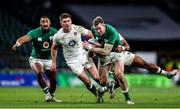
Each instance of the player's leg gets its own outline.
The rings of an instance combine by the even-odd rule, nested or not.
[[[56,82],[57,84],[56,79],[56,72],[54,72],[50,71],[51,63],[52,65],[52,60],[42,60],[43,66],[44,64],[44,69],[46,70],[45,73],[49,80],[49,84],[50,82],[49,86],[49,90],[52,97],[52,100],[50,101],[57,102],[63,102],[60,100],[56,99],[54,94],[56,90]]]
[[[86,86],[86,88],[96,96],[97,96],[96,89],[96,88],[91,82],[87,75],[86,76],[85,70],[81,70],[83,71],[78,75],[78,77]]]
[[[83,56],[85,57],[84,61],[85,65],[84,64],[85,69],[89,72],[92,78],[99,84],[100,84],[98,71],[96,65],[95,65],[93,60],[90,55],[91,54],[93,53],[91,52],[86,52],[86,50]]]
[[[85,56],[78,56],[80,57],[76,57],[68,61],[66,61],[68,66],[69,66],[73,73],[75,73],[80,80],[85,84],[87,89],[92,92],[95,96],[97,95],[96,92],[96,87],[93,85],[88,77],[85,72],[84,64],[84,60],[81,59],[85,59]]]
[[[46,74],[48,78],[50,83],[49,88],[51,94],[53,95],[56,89],[56,72],[51,72],[50,70],[46,70],[45,73]]]
[[[122,91],[124,95],[126,103],[129,104],[134,104],[134,102],[132,102],[130,96],[129,95],[127,82],[124,76],[124,63],[121,61],[118,60],[114,62],[114,75],[117,80]]]
[[[93,79],[99,84],[100,84],[100,80],[97,68],[96,67],[94,63],[93,65],[90,66],[92,67],[87,68],[87,70],[90,74]]]
[[[56,90],[56,82],[57,84],[56,79],[56,72],[51,72],[50,70],[46,70],[45,73],[46,74],[48,78],[50,83],[49,86],[49,90],[52,97],[52,100],[50,101],[57,102],[62,102],[62,100],[60,100],[54,97],[56,96],[54,94]]]
[[[30,61],[30,65],[33,71],[35,72],[37,79],[38,82],[45,95],[45,101],[47,102],[51,100],[52,98],[52,97],[49,91],[49,88],[46,83],[44,79],[42,73],[43,75],[44,68],[43,64],[39,61],[38,61],[35,59],[30,59],[31,63]]]
[[[137,55],[135,55],[134,59],[131,65],[132,66],[143,68],[144,68],[152,72],[164,75],[165,76],[168,78],[170,78],[176,75],[177,71],[175,70],[171,71],[173,72],[168,72],[157,66],[158,65],[152,64],[147,62],[139,56]]]
[[[109,91],[111,100],[114,96],[115,92],[114,88],[115,82],[113,81],[108,81],[109,72],[110,68],[110,65],[105,65],[107,66],[99,66],[99,70],[98,73],[99,71],[100,81],[102,86],[98,91],[98,98],[100,102],[103,101],[103,96],[105,92]]]

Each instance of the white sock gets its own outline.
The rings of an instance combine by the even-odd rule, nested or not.
[[[158,69],[156,72],[157,73],[161,73],[161,68],[159,66]]]
[[[122,89],[123,94],[124,93],[127,93],[129,91],[128,87],[127,89],[123,91]]]
[[[167,72],[161,68],[159,66],[158,69],[156,73],[159,73],[165,75],[163,74],[167,74]]]
[[[105,86],[101,88],[101,92],[105,92],[109,89]]]
[[[163,75],[168,73],[166,71],[162,69],[161,74],[163,74]]]
[[[47,86],[43,89],[42,89],[45,94],[48,93],[49,93],[49,88]]]
[[[91,89],[93,86],[92,82],[89,88]]]

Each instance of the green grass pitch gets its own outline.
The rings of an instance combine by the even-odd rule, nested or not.
[[[58,98],[64,101],[61,103],[56,103],[50,102],[48,103],[44,102],[44,96],[42,92],[39,87],[34,88],[28,87],[24,87],[22,88],[0,88],[0,108],[176,108],[180,107],[180,88],[175,87],[171,88],[130,88],[130,94],[132,98],[135,103],[134,105],[129,105],[125,104],[122,94],[119,89],[116,90],[116,94],[114,99],[110,100],[109,97],[109,93],[105,94],[104,99],[104,103],[100,104],[96,104],[96,98],[88,91],[87,91],[85,87],[69,88],[57,88],[57,90],[55,94],[57,98]]]

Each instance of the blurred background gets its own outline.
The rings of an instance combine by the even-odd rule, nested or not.
[[[89,28],[91,27],[91,23],[94,17],[98,16],[102,16],[106,22],[114,26],[128,42],[131,47],[131,51],[139,55],[149,62],[156,64],[168,71],[175,69],[180,69],[180,1],[178,0],[66,0],[62,1],[58,0],[0,0],[0,86],[3,87],[26,86],[38,86],[34,72],[30,68],[28,61],[31,51],[31,43],[25,44],[16,51],[18,52],[14,52],[10,49],[18,38],[24,35],[31,30],[39,27],[39,20],[40,16],[45,15],[49,16],[52,23],[52,27],[58,29],[60,28],[59,19],[59,15],[63,12],[67,12],[72,15],[73,23]],[[142,86],[167,87],[178,86],[180,83],[180,78],[179,74],[171,80],[161,76],[155,75],[143,69],[126,67],[125,72],[130,86]],[[58,71],[58,84],[60,87],[81,86],[82,84],[69,69],[66,64],[61,50],[59,48],[57,65]]]

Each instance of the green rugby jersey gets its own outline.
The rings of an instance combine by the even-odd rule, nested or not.
[[[32,47],[31,56],[35,58],[42,59],[51,59],[51,52],[52,40],[52,36],[58,31],[54,28],[50,27],[48,31],[46,32],[43,31],[41,27],[37,28],[31,31],[27,34],[30,38],[30,39],[32,42]]]
[[[110,25],[106,24],[105,25],[106,30],[105,33],[101,36],[100,37],[93,26],[91,29],[91,30],[96,40],[97,39],[98,40],[100,44],[104,44],[105,43],[114,45],[113,46],[112,52],[116,50],[115,49],[118,45],[122,45],[122,42],[120,40],[119,35],[116,29]]]

